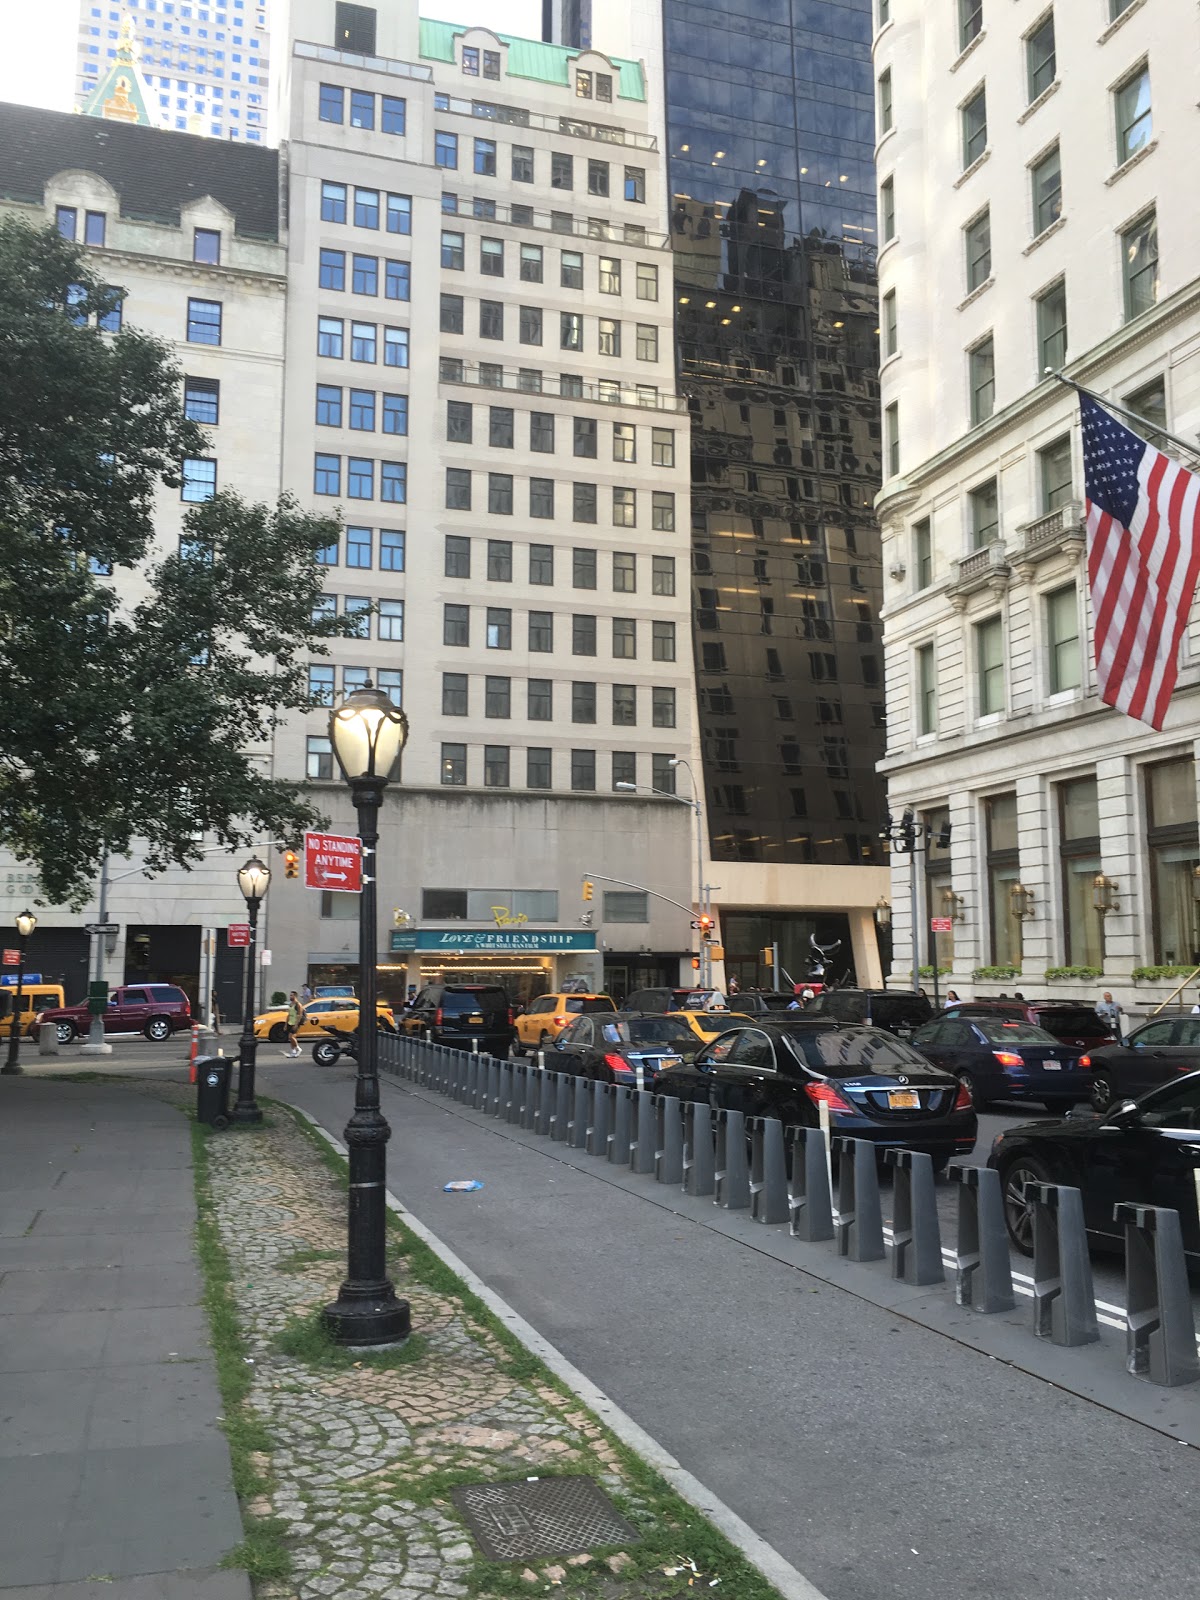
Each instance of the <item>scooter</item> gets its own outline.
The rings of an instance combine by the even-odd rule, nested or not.
[[[344,1056],[356,1063],[358,1054],[358,1041],[357,1030],[348,1032],[335,1026],[326,1024],[322,1030],[333,1036],[329,1039],[316,1042],[313,1047],[312,1056],[314,1063],[319,1066],[333,1066]]]

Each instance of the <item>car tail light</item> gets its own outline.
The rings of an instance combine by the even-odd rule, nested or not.
[[[967,1110],[972,1108],[974,1103],[970,1090],[966,1084],[960,1082],[958,1088],[952,1110]]]
[[[831,1112],[854,1113],[857,1109],[826,1082],[811,1082],[804,1085],[805,1092],[816,1105],[826,1104]]]
[[[507,1022],[510,1027],[514,1024],[515,1019],[514,1010],[510,1005],[507,1010]]]
[[[1018,1067],[1022,1065],[1022,1059],[1020,1055],[1014,1052],[1002,1051],[993,1051],[993,1055],[1000,1065],[1008,1067]]]
[[[567,1015],[556,1015],[551,1018],[553,1024],[557,1027],[565,1027],[570,1019]]]
[[[436,1010],[434,1019],[435,1025],[440,1028],[443,1024],[443,1020],[444,1014],[443,1009],[440,1005]]]
[[[615,1073],[629,1076],[633,1076],[633,1069],[623,1057],[612,1053],[607,1053],[604,1058],[607,1066]]]
[[[1091,1068],[1093,1064],[1090,1055],[1084,1053],[1079,1059],[1078,1065],[1082,1068]]]

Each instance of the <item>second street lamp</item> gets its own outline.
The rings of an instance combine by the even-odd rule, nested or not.
[[[386,1147],[391,1132],[380,1105],[377,1057],[377,854],[379,815],[383,795],[407,740],[407,719],[385,693],[367,683],[331,712],[328,730],[334,754],[355,804],[362,852],[362,886],[359,911],[359,1008],[358,1053],[354,1111],[345,1131],[349,1168],[348,1267],[336,1301],[324,1308],[324,1321],[337,1342],[349,1346],[375,1346],[398,1343],[408,1336],[411,1326],[409,1304],[397,1297],[386,1270]]]
[[[239,1049],[238,1098],[231,1114],[233,1121],[244,1124],[255,1124],[262,1121],[262,1113],[255,1100],[255,1083],[257,1040],[255,1036],[257,929],[259,907],[267,892],[270,880],[270,868],[256,856],[252,856],[238,872],[238,884],[247,905],[249,937],[245,958],[246,966],[244,993],[243,1029]]]
[[[19,958],[6,1060],[0,1071],[6,1074],[19,1074],[22,1070],[19,1064],[19,1049],[22,1019],[22,1004],[25,957],[27,942],[35,928],[38,919],[27,909],[15,918],[18,940]]]

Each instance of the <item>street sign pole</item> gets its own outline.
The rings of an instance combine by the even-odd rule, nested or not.
[[[89,927],[92,944],[93,977],[90,998],[98,998],[98,986],[104,981],[104,942],[111,928],[115,932],[115,926],[109,924],[108,895],[110,880],[108,850],[106,846],[102,853],[100,866],[99,911],[97,922]],[[81,1054],[94,1055],[107,1055],[112,1053],[112,1045],[105,1040],[103,1008],[93,1006],[90,1017],[88,1039],[81,1049]]]

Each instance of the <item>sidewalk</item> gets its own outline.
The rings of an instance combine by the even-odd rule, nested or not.
[[[221,1410],[194,1252],[195,1207],[188,1123],[175,1108],[119,1086],[0,1078],[0,1593],[6,1599],[249,1600],[245,1573],[216,1570],[221,1559],[243,1537],[226,1441],[216,1422]]]

